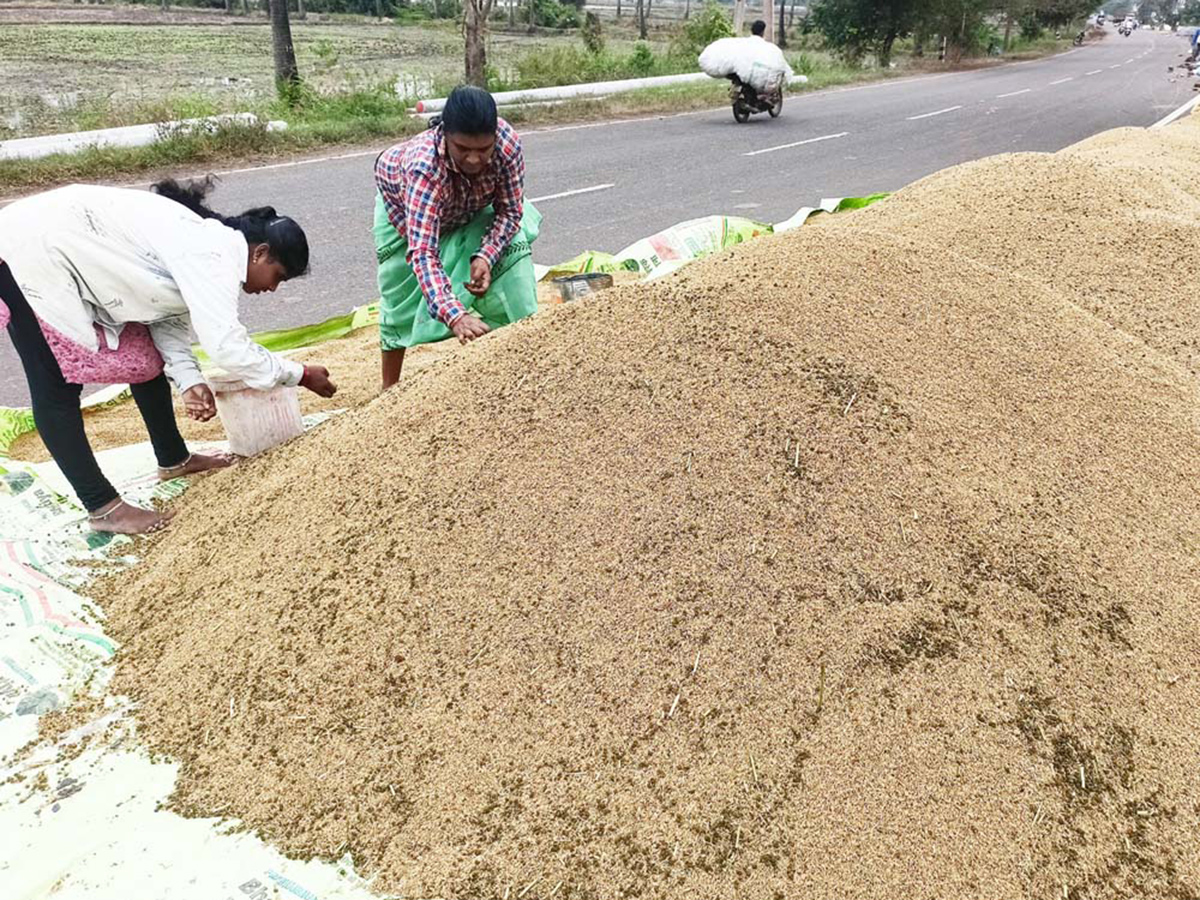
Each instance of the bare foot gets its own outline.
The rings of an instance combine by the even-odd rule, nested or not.
[[[122,499],[118,499],[89,515],[89,525],[93,531],[128,535],[149,534],[160,530],[165,527],[173,516],[171,512],[162,513],[129,504]]]
[[[158,467],[159,480],[164,481],[183,476],[231,466],[236,460],[227,454],[191,454],[184,462],[176,466],[170,467]]]

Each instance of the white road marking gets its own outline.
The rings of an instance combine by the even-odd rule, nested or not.
[[[1092,75],[1101,73],[1103,71],[1098,69],[1099,70],[1093,70],[1085,73],[1086,76],[1090,76]]]
[[[999,99],[1018,95],[1030,92],[1033,89],[1025,89],[1011,92],[998,95],[996,98]]]
[[[601,191],[614,187],[614,183],[607,183],[578,189],[570,190],[534,198],[529,198],[529,202],[537,203],[562,198]]]
[[[956,105],[951,107],[923,114],[907,117],[909,121],[922,119],[939,115],[960,109],[963,107],[960,105]]]
[[[1160,128],[1168,125],[1189,112],[1200,102],[1200,93],[1182,105],[1174,111],[1149,127],[1154,128]]]
[[[1074,77],[1066,77],[1049,83],[1051,86],[1060,84],[1072,81]]]
[[[1109,66],[1109,69],[1115,69],[1120,68],[1122,64],[1116,64]]]
[[[1124,61],[1124,64],[1131,64],[1135,60],[1132,58]]]
[[[743,156],[750,157],[782,150],[793,148],[807,144],[829,140],[846,136],[849,132],[841,132],[843,133],[832,134],[804,140],[791,143],[744,153]]]

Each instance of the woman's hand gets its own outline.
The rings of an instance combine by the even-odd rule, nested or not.
[[[461,344],[465,344],[488,333],[490,329],[482,320],[468,313],[463,313],[450,327],[453,333],[459,340]]]
[[[467,290],[478,298],[485,295],[491,286],[491,265],[481,257],[472,257],[470,268],[471,280],[464,285]]]
[[[211,390],[206,384],[200,383],[184,391],[182,395],[188,417],[194,420],[202,422],[208,421],[213,418],[216,413],[215,399]]]
[[[317,365],[304,365],[304,373],[299,384],[319,396],[326,398],[332,397],[337,392],[337,386],[329,377],[329,372],[325,367]]]

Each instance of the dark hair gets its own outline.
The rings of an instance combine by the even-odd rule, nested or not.
[[[226,226],[240,231],[250,245],[266,244],[273,259],[283,265],[287,280],[306,274],[309,264],[309,249],[306,236],[299,224],[289,217],[278,216],[275,209],[269,206],[249,209],[236,216],[224,216],[210,209],[205,202],[207,195],[215,188],[216,178],[211,175],[183,184],[173,179],[168,179],[152,184],[150,191],[177,202],[203,218],[216,219]]]
[[[494,98],[486,91],[477,87],[466,85],[457,87],[451,92],[439,117],[433,121],[430,125],[440,124],[446,134],[481,135],[496,134],[498,115]]]
[[[751,34],[757,36],[764,36],[766,29],[766,23],[762,20],[755,20],[751,26]]]

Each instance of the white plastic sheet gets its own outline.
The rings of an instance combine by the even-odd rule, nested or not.
[[[793,72],[780,48],[761,38],[752,36],[741,38],[722,38],[709,45],[699,56],[700,69],[712,77],[724,78],[734,74],[744,83],[751,85],[757,91],[765,91],[781,82],[793,77]]]

